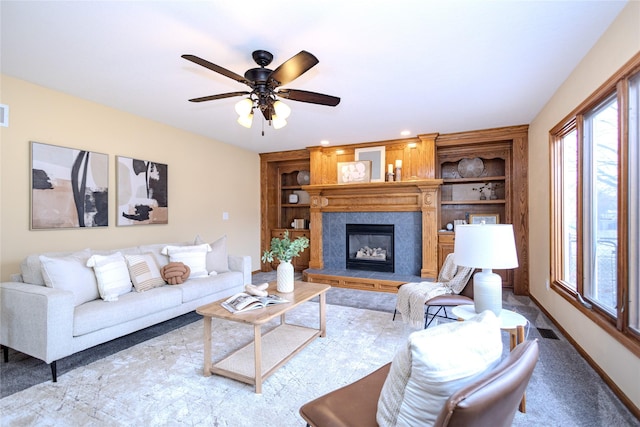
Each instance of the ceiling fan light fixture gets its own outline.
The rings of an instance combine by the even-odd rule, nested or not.
[[[291,112],[291,108],[287,105],[282,102],[282,101],[276,100],[273,105],[275,112],[276,115],[281,119],[285,120],[290,116]]]
[[[238,115],[242,117],[244,116],[248,116],[253,113],[252,112],[253,106],[253,101],[249,98],[245,98],[235,104],[235,110]]]
[[[279,117],[277,114],[273,114],[271,119],[272,125],[275,129],[280,129],[287,125],[287,121],[283,118]]]
[[[247,128],[251,127],[253,119],[253,109],[257,110],[271,126],[278,130],[287,124],[286,119],[291,115],[291,108],[278,99],[278,97],[295,101],[335,107],[340,103],[340,98],[315,92],[293,89],[283,89],[276,91],[281,85],[286,85],[299,77],[320,62],[315,56],[304,50],[290,58],[273,70],[266,68],[271,62],[273,58],[272,54],[263,50],[257,50],[251,55],[260,68],[252,68],[246,71],[243,76],[192,54],[183,54],[182,58],[250,87],[251,91],[237,91],[189,99],[190,102],[204,102],[238,96],[248,96],[235,104],[235,110],[239,116],[236,122]]]
[[[251,112],[248,114],[244,115],[240,115],[237,121],[240,125],[246,128],[251,128],[253,119],[253,113]]]

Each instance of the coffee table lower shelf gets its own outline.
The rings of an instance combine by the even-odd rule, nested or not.
[[[212,365],[209,371],[213,374],[223,376],[249,384],[258,385],[264,380],[321,334],[321,330],[283,323],[262,336],[258,342],[260,347],[256,353],[254,341],[248,344],[224,359]],[[256,366],[259,362],[260,366],[260,381],[256,382]]]

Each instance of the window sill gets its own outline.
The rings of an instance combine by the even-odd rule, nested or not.
[[[634,336],[636,335],[631,336],[621,331],[619,331],[611,321],[602,315],[596,312],[595,308],[588,309],[578,300],[576,294],[555,283],[550,286],[551,288],[571,304],[579,311],[600,327],[612,337],[635,355],[635,356],[640,357],[640,337]]]

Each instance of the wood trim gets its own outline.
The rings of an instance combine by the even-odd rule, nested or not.
[[[281,228],[281,211],[280,207],[281,191],[280,168],[290,165],[307,165],[310,159],[310,155],[309,151],[305,149],[280,152],[268,153],[260,153],[260,210],[261,214],[260,231],[261,235],[260,242],[260,248],[268,248],[271,240],[271,230]],[[272,271],[270,263],[261,263],[261,271]]]
[[[308,185],[301,187],[310,194],[311,225],[311,243],[309,268],[320,269],[324,268],[322,248],[322,212],[400,212],[417,211],[422,213],[422,258],[421,277],[430,278],[436,278],[438,273],[437,256],[437,234],[439,219],[438,203],[439,195],[439,188],[442,183],[441,179],[422,180],[378,183],[372,183]]]
[[[330,285],[335,287],[376,291],[382,292],[397,293],[400,286],[407,282],[395,281],[379,279],[329,275],[305,271],[303,274],[303,280],[310,283],[321,283]]]
[[[519,267],[511,270],[513,291],[517,295],[529,295],[529,246],[528,189],[528,125],[513,126],[438,135],[435,141],[438,161],[437,175],[440,175],[440,165],[443,161],[454,162],[481,152],[481,158],[501,158],[505,159],[505,189],[505,215],[504,222],[513,224],[519,263]]]
[[[468,131],[455,133],[443,134],[439,135],[436,140],[436,147],[454,146],[461,145],[472,145],[485,144],[489,142],[504,141],[508,141],[516,137],[528,136],[528,129],[529,125],[518,125],[514,126],[487,129],[476,131]]]

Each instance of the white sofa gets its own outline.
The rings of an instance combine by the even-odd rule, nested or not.
[[[97,254],[106,258],[121,253],[135,284],[130,255],[141,255],[149,261],[151,253],[158,270],[169,262],[179,260],[167,255],[167,247],[196,247],[189,244],[155,244],[110,251],[96,251],[86,250],[72,253],[32,254],[21,263],[21,273],[12,275],[11,282],[0,283],[0,342],[4,351],[4,360],[8,362],[8,347],[50,364],[54,383],[57,379],[56,361],[77,352],[192,311],[200,306],[242,291],[245,284],[251,283],[251,260],[249,256],[227,256],[226,236],[210,245],[205,257],[207,272],[199,278],[190,263],[192,276],[182,284],[170,286],[162,281],[147,289],[133,286],[120,292],[115,301],[101,298],[102,288],[96,279],[98,271],[86,266],[88,258]],[[47,272],[43,267],[45,261]]]

